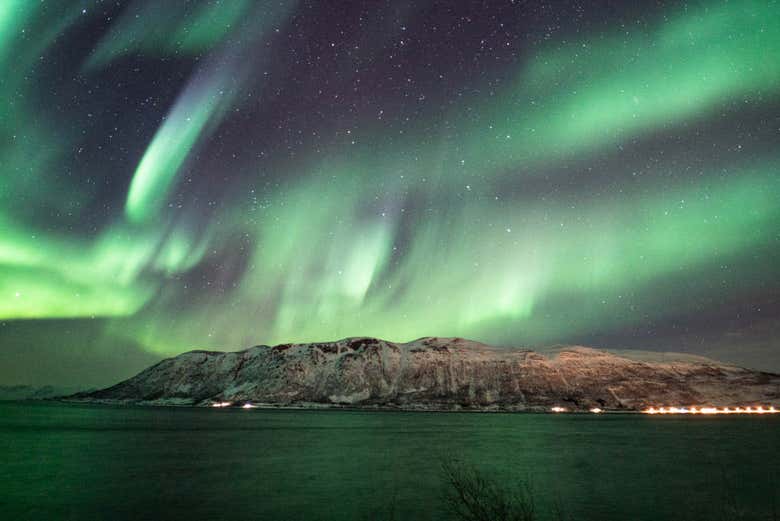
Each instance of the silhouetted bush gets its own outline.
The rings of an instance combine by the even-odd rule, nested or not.
[[[448,487],[445,493],[445,501],[452,517],[462,521],[536,521],[534,501],[530,485],[524,481],[513,487],[504,486],[472,466],[453,461],[444,461],[442,465],[443,476]]]

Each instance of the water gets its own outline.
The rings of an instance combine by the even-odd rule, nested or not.
[[[650,417],[639,415],[563,415],[192,409],[89,406],[48,403],[0,403],[0,519],[295,519],[318,520],[447,519],[440,462],[454,458],[472,465],[509,488],[521,480],[530,481],[539,518],[545,519],[555,503],[563,509],[567,519],[620,520],[703,519],[772,519],[774,505],[780,504],[780,417]]]

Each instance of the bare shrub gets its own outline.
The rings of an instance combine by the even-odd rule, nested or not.
[[[463,521],[532,521],[536,519],[534,502],[530,485],[525,481],[513,487],[503,485],[472,466],[448,460],[442,463],[443,478],[448,487],[445,493],[445,500],[453,518]]]

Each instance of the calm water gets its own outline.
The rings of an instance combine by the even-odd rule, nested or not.
[[[0,519],[447,519],[442,500],[441,460],[454,457],[469,462],[504,483],[530,480],[541,519],[557,501],[570,519],[618,520],[719,519],[720,510],[736,508],[752,518],[772,519],[773,504],[780,503],[780,417],[649,417],[636,415],[568,416],[513,414],[399,413],[331,411],[295,411],[129,408],[51,404],[0,403]]]

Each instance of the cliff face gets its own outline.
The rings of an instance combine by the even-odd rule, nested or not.
[[[730,406],[763,404],[780,405],[780,375],[752,371],[704,359],[654,363],[635,360],[584,347],[563,348],[550,357],[528,350],[495,348],[463,339],[425,338],[401,345],[372,338],[352,338],[336,342],[252,347],[244,351],[230,353],[193,351],[163,361],[108,389],[73,396],[77,400],[156,404],[207,405],[218,402],[288,405],[339,405],[412,409],[475,409],[536,410],[558,405],[572,409],[638,409],[653,405],[697,405]]]

